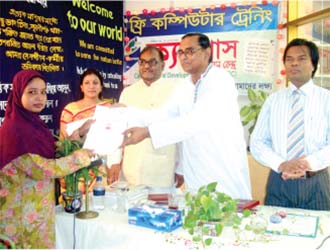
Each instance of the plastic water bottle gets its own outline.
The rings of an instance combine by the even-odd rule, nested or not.
[[[93,191],[93,205],[94,209],[99,210],[103,210],[105,206],[105,188],[102,183],[102,176],[97,176],[96,182]]]

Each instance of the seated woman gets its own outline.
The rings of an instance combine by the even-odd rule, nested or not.
[[[47,100],[45,80],[40,73],[30,70],[24,70],[19,72],[14,76],[12,90],[8,97],[4,121],[0,129],[0,232],[15,242],[17,248],[55,248],[55,232],[54,221],[55,217],[54,186],[54,178],[64,176],[90,164],[90,157],[94,155],[90,150],[82,149],[77,151],[70,156],[54,160],[55,152],[54,139],[46,125],[39,117],[39,113],[44,109]]]
[[[60,126],[60,137],[68,138],[79,140],[84,140],[85,133],[83,127],[89,127],[90,121],[86,122],[81,129],[76,130],[73,134],[69,136],[66,130],[68,123],[76,121],[87,118],[91,118],[94,114],[97,105],[108,106],[112,105],[108,102],[103,100],[102,97],[103,79],[100,73],[96,70],[92,68],[89,68],[81,75],[80,82],[81,97],[78,101],[72,102],[66,105],[63,110],[61,115]],[[120,171],[120,164],[113,164],[109,163],[109,166],[106,167],[107,175],[107,179],[109,184],[117,180],[118,180]],[[91,190],[95,182],[95,177],[89,186],[89,190]],[[84,186],[83,184],[79,186],[79,190],[84,191]],[[108,158],[111,159],[112,155],[108,155]],[[62,188],[64,184],[62,180]]]

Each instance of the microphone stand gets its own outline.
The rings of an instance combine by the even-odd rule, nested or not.
[[[89,210],[89,196],[88,183],[89,182],[85,181],[85,211],[82,211],[76,214],[76,217],[80,219],[87,219],[96,218],[98,216],[98,212]]]
[[[76,217],[80,219],[89,219],[98,217],[99,213],[95,211],[90,211],[89,208],[89,196],[88,181],[85,181],[85,211],[82,211],[76,214]],[[88,169],[92,167],[101,165],[104,163],[103,159],[99,159],[91,162],[91,164],[86,168]]]

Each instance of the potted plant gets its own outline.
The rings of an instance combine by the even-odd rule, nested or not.
[[[245,126],[251,123],[251,125],[248,130],[250,135],[251,135],[256,124],[257,119],[261,109],[264,103],[268,96],[267,92],[260,90],[254,90],[251,88],[248,89],[248,94],[249,104],[243,106],[240,110],[240,114],[242,121],[243,126]]]
[[[224,226],[230,226],[236,229],[241,224],[242,216],[239,216],[237,209],[237,200],[233,199],[229,196],[221,192],[216,190],[217,182],[213,182],[198,189],[197,193],[188,192],[185,196],[186,209],[183,211],[184,217],[183,228],[188,230],[189,234],[193,235],[193,241],[201,242],[204,248],[212,243],[212,238],[209,236],[220,236]],[[248,210],[243,210],[243,217],[247,217],[252,213]]]
[[[92,180],[91,173],[95,176],[98,174],[98,166],[93,167],[88,169],[86,168],[82,168],[75,172],[65,176],[64,178],[65,182],[65,192],[62,193],[64,202],[64,208],[66,212],[73,213],[79,212],[81,208],[81,202],[82,192],[78,189],[79,182],[84,182],[84,185]],[[76,150],[82,148],[82,143],[78,141],[74,140],[70,140],[66,138],[62,138],[64,139],[59,139],[56,143],[56,157],[63,157],[69,155]]]

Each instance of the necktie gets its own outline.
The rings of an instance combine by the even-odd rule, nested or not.
[[[298,91],[300,90],[295,90],[293,93],[293,100],[294,98],[291,108],[291,113],[289,122],[288,133],[288,143],[287,152],[288,160],[294,159],[299,157],[300,156],[304,153],[304,121],[303,102],[302,98],[303,100],[302,94]]]

